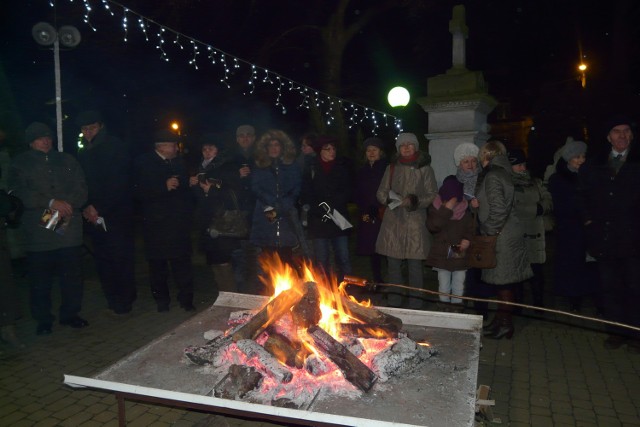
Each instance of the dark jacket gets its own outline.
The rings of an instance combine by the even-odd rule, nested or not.
[[[318,238],[329,239],[341,236],[345,236],[350,233],[350,229],[342,230],[330,219],[323,221],[326,210],[318,206],[322,202],[328,204],[333,212],[335,208],[349,221],[347,205],[351,196],[351,178],[348,159],[341,157],[337,157],[331,170],[327,173],[321,167],[318,155],[304,174],[301,195],[301,203],[309,205],[310,209],[308,215],[308,236],[312,239]]]
[[[255,207],[256,200],[252,188],[253,171],[256,167],[253,155],[253,150],[246,152],[242,151],[239,146],[236,144],[224,153],[226,159],[223,170],[225,185],[233,190],[237,196],[240,209],[247,212],[251,215]],[[239,170],[244,163],[251,168],[252,173],[245,177],[241,178],[239,174]]]
[[[292,157],[287,164],[280,160],[272,162],[269,166],[257,168],[253,171],[252,186],[253,192],[257,199],[253,215],[250,241],[255,245],[262,247],[293,247],[299,244],[293,221],[297,221],[297,212],[295,205],[300,193],[302,172]],[[274,208],[277,214],[275,222],[269,222],[265,215],[264,210],[268,207]]]
[[[513,208],[515,194],[515,190],[511,174],[511,166],[506,155],[497,155],[478,177],[476,193],[479,204],[478,218],[482,235],[498,235],[496,245],[497,265],[494,269],[482,269],[482,280],[488,284],[499,285],[513,284],[524,281],[533,275],[527,255],[522,226]]]
[[[578,173],[570,171],[567,167],[567,162],[561,158],[557,162],[556,171],[549,179],[548,185],[553,201],[556,224],[554,231],[555,240],[554,259],[554,291],[557,295],[570,297],[588,295],[594,293],[598,284],[597,277],[588,268],[586,260],[586,237],[578,202]]]
[[[105,218],[105,222],[109,224],[116,220],[129,220],[132,213],[132,184],[131,175],[132,163],[126,146],[121,140],[108,134],[104,126],[91,142],[84,140],[83,147],[78,153],[78,160],[82,167],[85,175],[88,188],[88,198],[85,205],[93,205],[101,216]]]
[[[384,158],[375,162],[371,166],[368,162],[359,169],[356,176],[354,196],[354,200],[358,208],[359,219],[357,232],[356,251],[358,255],[371,255],[375,253],[375,245],[379,233],[382,220],[379,216],[379,210],[384,206],[377,201],[376,194],[385,171],[388,164],[388,159]],[[362,221],[363,215],[369,215],[369,221]]]
[[[637,218],[640,211],[640,149],[636,148],[637,143],[633,140],[627,158],[616,175],[609,166],[610,144],[603,145],[600,150],[579,169],[579,202],[583,224],[592,221],[586,227],[588,251],[593,257],[619,258],[640,256],[640,247],[637,243],[640,239],[640,222]]]
[[[475,231],[475,224],[474,217],[468,209],[466,200],[457,206],[465,212],[461,218],[457,219],[453,219],[454,211],[445,207],[437,196],[439,208],[436,208],[433,203],[428,209],[427,218],[427,227],[433,236],[433,241],[426,262],[430,266],[450,271],[462,271],[468,268],[467,257],[453,258],[448,257],[450,245],[458,245],[463,238],[470,241]]]
[[[80,246],[82,242],[82,217],[80,209],[85,203],[87,199],[87,188],[84,175],[78,162],[70,155],[52,150],[47,153],[31,149],[27,152],[21,154],[14,158],[10,168],[9,177],[9,188],[15,192],[12,193],[23,202],[25,211],[23,216],[21,228],[24,232],[27,251],[46,251],[76,246]],[[74,210],[73,216],[63,235],[40,226],[40,220],[51,199],[63,200],[70,203]]]
[[[143,219],[143,232],[145,243],[145,255],[147,259],[166,259],[191,254],[190,228],[192,223],[193,203],[193,198],[190,190],[184,162],[179,158],[166,162],[153,150],[137,158],[135,168],[136,175],[135,184],[136,195],[141,204]],[[171,191],[167,190],[166,181],[173,176],[178,176],[180,183],[179,187]]]

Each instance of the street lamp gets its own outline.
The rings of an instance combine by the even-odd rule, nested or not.
[[[34,39],[39,45],[46,46],[53,45],[54,59],[56,113],[58,146],[58,151],[63,152],[62,115],[62,107],[60,67],[60,60],[59,56],[60,44],[68,48],[72,48],[76,46],[80,43],[81,37],[79,31],[74,26],[63,26],[56,30],[51,24],[44,22],[39,22],[32,27],[32,35]]]
[[[584,89],[586,86],[586,73],[585,73],[588,67],[587,66],[585,63],[581,63],[578,65],[578,69],[581,73],[581,84]]]
[[[398,86],[390,90],[387,97],[389,104],[393,107],[405,106],[409,103],[410,97],[408,90],[403,87]]]

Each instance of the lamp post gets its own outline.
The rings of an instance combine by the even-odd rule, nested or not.
[[[53,45],[54,59],[55,89],[56,115],[58,145],[58,149],[61,153],[63,149],[62,116],[61,78],[60,71],[60,58],[59,56],[60,44],[68,48],[72,48],[76,46],[80,43],[81,37],[79,32],[74,26],[63,26],[56,30],[51,24],[44,22],[40,22],[32,27],[32,36],[38,45],[47,46]]]

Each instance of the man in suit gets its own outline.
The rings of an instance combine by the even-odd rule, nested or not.
[[[152,294],[156,302],[158,312],[169,311],[171,299],[168,284],[168,279],[170,270],[178,289],[177,301],[185,311],[193,311],[193,273],[191,257],[192,249],[190,232],[192,221],[193,203],[192,194],[189,188],[189,178],[182,158],[178,157],[178,136],[166,130],[155,133],[154,150],[139,156],[135,166],[136,176],[135,193],[141,204],[143,219],[143,233],[145,244],[145,256],[149,264],[150,283]]]

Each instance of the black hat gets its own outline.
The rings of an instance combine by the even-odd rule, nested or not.
[[[325,135],[321,135],[317,137],[313,143],[312,147],[317,154],[321,154],[320,153],[325,145],[332,145],[337,148],[338,139],[336,137]]]
[[[518,165],[524,163],[526,163],[526,157],[524,151],[520,149],[513,149],[508,152],[508,158],[511,165]]]
[[[604,130],[607,135],[611,130],[613,128],[620,125],[628,125],[630,128],[632,125],[632,120],[627,116],[622,114],[618,114],[611,117],[606,121]]]
[[[212,145],[216,146],[221,151],[224,147],[223,137],[218,133],[206,133],[199,138],[199,144],[201,147],[205,145]]]
[[[170,131],[165,129],[164,129],[157,131],[154,135],[154,143],[160,143],[167,142],[178,143],[179,141],[179,136],[173,132]]]
[[[50,128],[46,124],[39,122],[32,122],[25,130],[25,141],[28,145],[36,139],[43,137],[52,137],[52,132]]]
[[[93,124],[94,123],[102,123],[103,119],[101,113],[97,111],[93,110],[87,110],[79,113],[76,119],[76,124],[80,127]]]
[[[363,143],[363,145],[365,149],[365,151],[368,146],[374,146],[380,149],[384,149],[384,141],[381,139],[377,137],[370,137],[366,139],[365,139]]]

